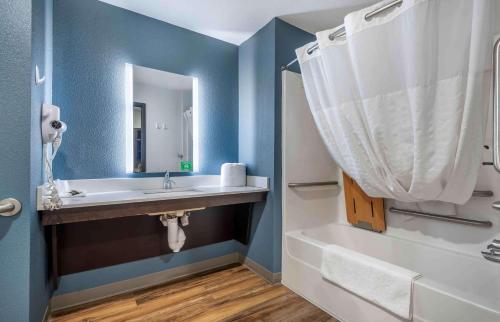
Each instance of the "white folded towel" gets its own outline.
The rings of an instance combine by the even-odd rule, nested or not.
[[[246,186],[246,168],[245,164],[241,163],[224,163],[221,168],[221,187],[239,187]]]
[[[395,265],[336,245],[331,244],[324,247],[323,252],[321,272],[323,277],[328,280],[371,302],[376,304],[401,317],[408,320],[412,319],[412,293],[414,280],[421,276],[420,274]]]

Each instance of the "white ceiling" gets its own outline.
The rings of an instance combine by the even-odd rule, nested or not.
[[[342,23],[344,14],[378,1],[375,0],[140,0],[101,0],[101,1],[179,26],[219,39],[238,45],[245,41],[274,17],[278,17],[307,31],[312,32],[331,28]]]
[[[134,65],[133,68],[133,77],[134,83],[139,83],[159,87],[166,88],[172,90],[191,90],[193,86],[193,78],[191,77],[158,70]]]

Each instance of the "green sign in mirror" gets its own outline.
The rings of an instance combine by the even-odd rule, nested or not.
[[[191,161],[181,161],[180,165],[181,171],[193,171],[193,166]]]

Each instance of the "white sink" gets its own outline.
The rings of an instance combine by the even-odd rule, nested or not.
[[[180,188],[166,189],[162,189],[142,190],[143,194],[166,194],[180,192],[198,192],[200,191],[192,187],[188,187],[186,188]]]

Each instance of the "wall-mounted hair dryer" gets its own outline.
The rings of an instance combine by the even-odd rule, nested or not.
[[[67,127],[65,123],[60,120],[60,112],[59,107],[48,104],[43,104],[42,109],[42,115],[41,126],[43,147],[44,165],[47,181],[45,185],[44,202],[43,202],[45,209],[51,210],[60,208],[63,204],[61,199],[53,178],[52,163],[62,142],[62,134],[66,131]]]
[[[58,106],[47,104],[43,104],[42,109],[42,125],[41,123],[42,130],[42,138],[43,144],[53,143],[55,139],[59,137],[66,131],[67,127],[65,123],[60,120],[60,110]]]

